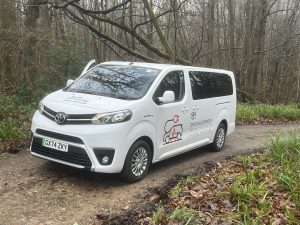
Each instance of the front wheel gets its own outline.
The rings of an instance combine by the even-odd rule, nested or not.
[[[127,182],[132,182],[130,183],[136,182],[142,179],[147,175],[150,164],[151,156],[151,152],[148,143],[142,140],[139,140],[133,144],[129,150],[128,154],[127,154],[123,169],[121,173],[121,178]]]
[[[223,148],[225,143],[226,135],[226,128],[224,124],[222,123],[220,123],[216,131],[215,138],[214,136],[214,141],[211,145],[213,151],[218,152],[220,152]]]

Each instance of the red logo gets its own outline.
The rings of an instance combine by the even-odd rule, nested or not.
[[[173,119],[174,123],[178,123],[180,119],[181,118],[177,115],[175,115]]]

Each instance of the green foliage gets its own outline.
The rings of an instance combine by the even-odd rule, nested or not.
[[[172,197],[178,196],[182,191],[184,187],[185,187],[192,183],[197,177],[195,176],[187,176],[186,178],[181,181],[169,191],[169,196]]]
[[[173,221],[178,221],[182,223],[183,224],[187,225],[192,224],[194,219],[196,218],[197,214],[197,212],[195,210],[184,207],[183,207],[177,206],[179,207],[176,207],[172,213],[171,212],[170,219]]]
[[[264,182],[264,178],[266,177],[266,172],[257,167],[251,170],[249,165],[257,164],[262,163],[256,158],[245,156],[239,157],[239,158],[243,167],[244,173],[240,176],[235,176],[235,181],[229,188],[229,193],[234,201],[236,201],[237,207],[237,214],[241,216],[238,217],[242,220],[237,223],[246,224],[262,224],[264,223],[262,218],[267,215],[269,208],[271,204],[267,196],[269,191]]]
[[[68,79],[74,79],[78,77],[86,64],[92,57],[84,54],[84,45],[77,43],[75,48],[74,45],[75,39],[74,41],[70,36],[67,41],[50,41],[37,45],[36,54],[33,58],[32,66],[28,68],[34,72],[24,70],[16,71],[18,75],[19,79],[11,82],[13,86],[12,94],[18,96],[22,99],[23,102],[31,103],[32,101],[36,101],[40,99],[48,93],[64,87]]]
[[[270,156],[277,168],[274,172],[274,176],[275,176],[281,188],[289,192],[290,193],[290,197],[298,209],[300,206],[300,195],[299,197],[300,189],[300,172],[299,174],[300,168],[300,138],[296,136],[296,132],[288,135],[282,136],[278,135],[271,140],[270,150],[269,152]]]
[[[232,199],[236,201],[237,207],[236,213],[238,216],[237,224],[265,224],[264,218],[266,218],[270,212],[272,205],[272,192],[276,190],[276,192],[281,194],[282,201],[286,201],[285,217],[288,221],[289,224],[299,224],[299,219],[297,210],[300,206],[300,177],[299,173],[300,169],[300,140],[295,131],[294,133],[283,135],[278,135],[271,139],[268,153],[265,158],[244,156],[238,158],[241,162],[244,172],[241,176],[236,176],[234,182],[229,188],[229,192]],[[277,186],[266,186],[266,177],[269,179],[275,179],[277,182]],[[269,168],[264,171],[265,163],[269,163]],[[285,200],[284,193],[287,193],[288,199]]]
[[[170,221],[175,222],[175,221],[180,223],[181,224],[190,225],[194,224],[193,222],[195,221],[197,214],[198,213],[194,210],[183,206],[178,206],[174,209],[168,214],[165,210],[165,208],[159,203],[156,208],[156,209],[153,213],[151,219],[151,221],[153,225],[164,224],[169,224]]]
[[[300,120],[300,107],[297,105],[278,105],[258,104],[238,104],[237,111],[237,121],[253,122],[254,121],[260,118],[269,119],[284,119],[296,121],[296,120]]]
[[[33,75],[26,70],[15,71],[17,79],[10,81],[11,86],[4,86],[0,87],[0,90],[5,90],[5,94],[0,92],[0,104],[1,108],[0,113],[0,141],[19,140],[29,139],[30,135],[30,123],[33,113],[37,109],[37,104],[44,96],[53,91],[64,87],[68,79],[73,79],[79,76],[85,65],[91,57],[87,55],[83,54],[84,50],[84,46],[79,44],[74,47],[74,42],[71,40],[67,41],[43,42],[37,46],[36,53],[38,54],[32,57],[38,59],[32,62],[31,69],[35,75]]]
[[[30,120],[36,107],[36,104],[27,104],[23,105],[22,100],[15,96],[7,96],[0,93],[0,103],[1,107],[0,114],[0,141],[7,140],[15,140],[24,139],[30,137]]]
[[[166,220],[167,218],[167,217],[165,213],[164,207],[163,207],[160,202],[156,207],[156,209],[153,213],[151,219],[151,221],[153,225],[157,225],[161,223],[159,222]]]

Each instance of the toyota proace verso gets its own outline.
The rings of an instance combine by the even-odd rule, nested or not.
[[[199,147],[210,144],[212,149],[216,151],[222,150],[226,136],[232,133],[235,127],[236,101],[236,90],[234,76],[231,71],[175,65],[125,62],[107,62],[98,65],[87,71],[74,81],[69,81],[66,87],[47,96],[40,102],[38,111],[34,114],[31,128],[33,135],[31,149],[31,155],[74,167],[102,173],[120,173],[128,182],[135,182],[145,177],[151,164]]]

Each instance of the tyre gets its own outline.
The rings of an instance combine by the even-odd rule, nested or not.
[[[135,142],[130,148],[125,161],[122,172],[121,173],[121,177],[124,181],[132,183],[143,179],[147,174],[149,169],[151,158],[151,152],[148,143],[142,140],[138,140],[140,141]]]
[[[216,152],[220,152],[223,148],[225,143],[226,135],[227,131],[225,126],[224,123],[220,123],[216,131],[216,132],[213,143],[211,145],[212,150]]]

